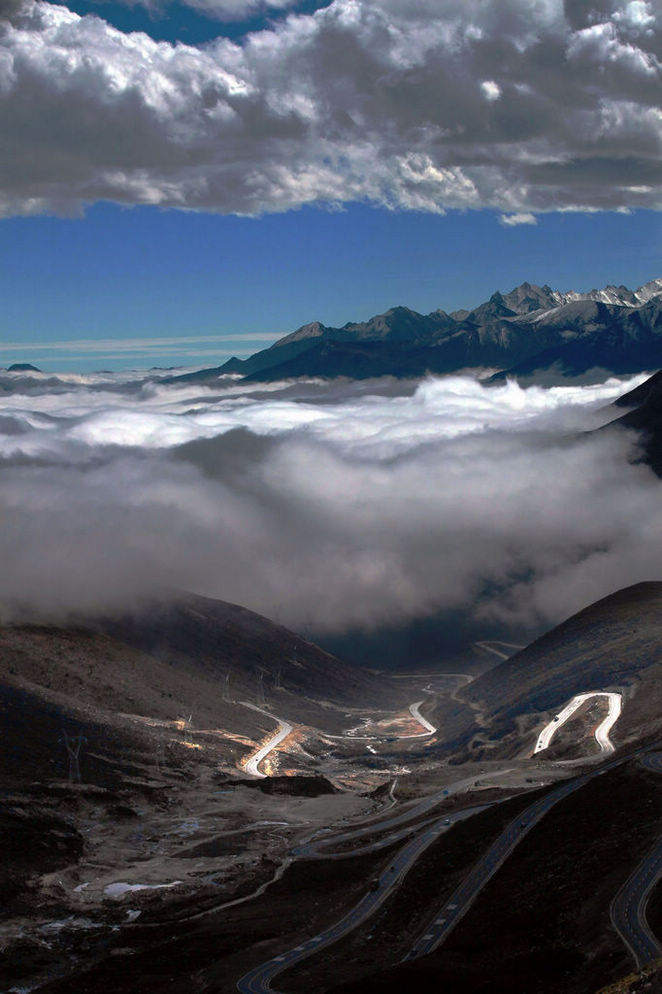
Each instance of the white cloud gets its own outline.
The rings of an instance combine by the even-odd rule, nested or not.
[[[652,9],[652,3],[648,0],[631,0],[625,4],[623,8],[615,11],[613,15],[613,20],[617,23],[623,24],[632,30],[638,33],[642,31],[652,30],[656,19]]]
[[[29,0],[0,36],[0,132],[3,144],[0,171],[0,213],[78,212],[88,203],[101,200],[250,214],[291,209],[307,203],[361,201],[423,211],[488,207],[513,215],[556,209],[610,209],[660,206],[660,31],[650,25],[649,4],[601,1],[588,21],[576,0],[466,0],[337,0],[312,15],[291,15],[280,24],[235,43],[222,38],[200,48],[156,42],[141,34],[124,35],[96,17],[80,18],[63,7]]]
[[[550,624],[614,588],[658,575],[662,485],[647,468],[627,463],[632,440],[626,434],[584,433],[609,418],[602,407],[637,381],[581,387],[523,389],[512,383],[487,389],[468,377],[429,379],[408,393],[388,382],[356,385],[300,383],[206,388],[115,378],[70,378],[59,394],[47,384],[41,393],[4,395],[0,419],[0,512],[0,557],[13,567],[0,573],[0,607],[5,615],[23,604],[49,612],[122,607],[166,582],[246,605],[292,625],[333,631],[405,621],[444,609],[459,609],[529,624]]]
[[[502,214],[499,219],[500,223],[505,226],[535,225],[537,222],[535,215],[529,212],[518,212],[520,213],[508,214]]]
[[[201,11],[209,17],[224,21],[240,21],[270,11],[290,9],[297,6],[300,0],[182,0],[189,6]],[[149,6],[149,0],[143,0],[146,6]]]
[[[501,89],[497,83],[490,80],[486,80],[481,83],[481,89],[486,100],[493,102],[497,100],[501,97]]]

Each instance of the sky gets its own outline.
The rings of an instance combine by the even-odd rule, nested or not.
[[[45,369],[85,370],[217,363],[233,354],[246,356],[312,319],[336,326],[403,304],[424,312],[475,306],[497,289],[506,291],[525,280],[584,291],[617,282],[634,287],[661,275],[662,32],[659,0],[235,0],[46,3],[42,0],[0,0],[0,366],[27,360]]]

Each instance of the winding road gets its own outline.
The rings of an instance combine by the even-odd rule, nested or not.
[[[581,787],[590,779],[590,775],[564,783],[520,812],[505,828],[427,925],[419,939],[414,943],[404,961],[415,959],[428,954],[441,945],[468,911],[482,890],[519,843],[558,802]]]
[[[610,907],[610,917],[613,925],[632,955],[639,970],[662,958],[662,946],[649,927],[646,917],[646,907],[653,888],[662,876],[662,835],[657,843],[641,862],[619,890]],[[662,773],[662,753],[657,752],[643,757],[641,764],[657,773]]]
[[[408,840],[358,903],[341,919],[328,928],[252,969],[236,983],[241,994],[263,994],[274,991],[270,983],[278,974],[337,941],[359,926],[378,909],[397,886],[419,856],[445,831],[458,821],[471,816],[487,805],[431,818],[414,826],[409,823],[429,811],[452,794],[479,784],[473,776],[451,784],[400,814],[332,836],[309,840],[291,853],[293,858],[339,859],[383,848],[406,836]],[[411,960],[428,954],[441,945],[468,911],[480,893],[518,844],[554,806],[608,767],[564,782],[520,812],[504,829],[430,921],[405,958]],[[619,892],[612,905],[612,920],[639,964],[660,957],[662,949],[646,925],[644,911],[649,894],[662,873],[662,838]],[[540,734],[535,751],[540,752],[548,747],[557,729],[586,701],[594,697],[607,697],[609,704],[608,715],[596,729],[594,734],[603,754],[615,751],[607,735],[621,713],[622,699],[619,693],[593,692],[575,696]],[[291,726],[282,723],[281,731],[249,761],[254,773],[263,757],[291,731]],[[387,828],[397,830],[358,849],[336,852],[329,850],[346,842],[383,833]],[[436,729],[417,711],[422,702],[410,705],[410,714],[432,735]],[[658,754],[653,767],[662,773],[662,754]],[[491,775],[501,776],[511,771],[503,770]]]
[[[405,738],[422,737],[426,735],[434,734],[438,729],[420,714],[419,708],[425,702],[422,700],[410,705],[409,709],[412,716],[426,731],[415,736],[401,736]]]
[[[452,783],[401,814],[331,837],[309,841],[291,852],[294,858],[308,858],[339,859],[379,850],[412,833],[417,833],[394,857],[364,897],[339,921],[320,933],[251,970],[237,982],[237,989],[244,994],[264,994],[274,991],[269,982],[278,974],[301,960],[334,943],[359,926],[377,910],[403,878],[421,853],[444,832],[457,822],[469,818],[489,805],[480,805],[452,813],[448,812],[412,826],[407,824],[455,794],[476,786],[476,778],[472,777]],[[324,852],[331,846],[402,825],[407,825],[399,831],[363,847],[339,853]],[[513,771],[509,769],[483,775],[480,783],[490,778],[502,776]]]
[[[322,858],[345,857],[355,854],[356,850],[336,854],[327,852],[330,847],[367,836],[379,834],[385,830],[405,825],[426,814],[455,794],[462,793],[477,785],[475,776],[450,783],[446,787],[422,800],[404,812],[333,836],[324,836],[316,841],[311,840],[292,851],[295,856],[306,858]],[[487,786],[486,781],[494,777],[500,777],[512,772],[515,768],[511,768],[482,775],[480,782]],[[407,832],[419,829],[421,824],[407,827]],[[374,844],[374,848],[379,848],[378,844]]]
[[[622,697],[621,693],[600,691],[575,695],[563,709],[547,724],[539,734],[533,754],[535,755],[548,748],[554,736],[560,727],[587,701],[593,698],[606,697],[608,701],[608,714],[595,730],[594,736],[603,754],[614,753],[614,747],[609,738],[609,732],[621,714],[622,706]]]
[[[270,983],[278,974],[322,949],[338,941],[359,926],[381,906],[390,894],[400,883],[420,854],[455,823],[477,813],[475,808],[436,818],[400,850],[362,898],[342,919],[317,935],[303,941],[295,947],[257,966],[242,977],[236,985],[241,994],[276,994]]]
[[[381,739],[390,739],[397,738],[398,740],[425,737],[436,732],[437,728],[421,715],[419,709],[424,702],[424,700],[410,704],[409,711],[413,718],[425,729],[423,733],[419,733],[400,735],[394,735],[388,732],[382,732],[381,734],[363,735],[352,735],[350,734],[338,735],[323,733],[323,738],[338,741],[378,741]]]
[[[243,767],[244,771],[254,776],[261,778],[267,777],[259,769],[259,765],[273,749],[274,749],[293,731],[293,726],[286,721],[275,716],[261,708],[247,702],[238,702],[243,706],[260,713],[270,718],[278,724],[279,728],[272,738],[246,761]]]
[[[427,955],[441,945],[467,913],[480,893],[517,846],[554,806],[594,778],[627,760],[624,756],[613,760],[599,769],[564,782],[520,812],[503,830],[429,922],[406,956],[405,961]],[[281,972],[338,940],[360,925],[379,908],[425,849],[445,830],[458,820],[469,817],[488,806],[484,805],[441,817],[435,817],[413,827],[417,833],[396,855],[357,905],[337,923],[293,948],[256,967],[238,981],[237,988],[242,994],[276,994],[270,982]],[[662,946],[649,929],[645,916],[646,904],[654,885],[662,876],[662,837],[619,891],[610,908],[612,923],[623,939],[640,968],[662,958]],[[400,825],[423,813],[440,800],[476,781],[467,779],[453,784],[401,814],[361,828],[302,846],[293,855],[306,857],[339,858],[345,855],[356,855],[358,850],[340,854],[319,851],[349,840]],[[409,831],[404,828],[382,840],[370,843],[358,851],[373,851],[393,842]],[[642,759],[643,765],[662,774],[662,752],[647,755]]]

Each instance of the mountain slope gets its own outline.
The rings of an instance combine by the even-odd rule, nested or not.
[[[0,782],[66,774],[67,751],[64,734],[82,734],[95,747],[85,747],[86,781],[103,785],[116,779],[126,767],[152,763],[159,739],[177,737],[177,729],[217,729],[214,745],[216,758],[232,768],[274,724],[271,719],[237,703],[247,701],[299,722],[314,719],[323,727],[344,726],[347,706],[383,704],[394,696],[387,683],[369,671],[350,667],[300,636],[242,607],[190,595],[175,602],[156,604],[123,619],[109,620],[95,627],[6,626],[0,629],[0,733],[3,743]],[[102,751],[102,759],[89,757]]]
[[[386,375],[415,378],[428,372],[447,373],[470,367],[497,367],[511,375],[525,375],[557,365],[564,374],[579,375],[594,367],[625,373],[662,364],[662,278],[633,291],[616,285],[582,294],[572,291],[564,293],[525,282],[505,295],[498,292],[473,310],[459,310],[450,315],[440,309],[425,315],[399,305],[364,322],[350,322],[341,327],[331,327],[314,320],[245,360],[234,358],[218,367],[170,378],[172,382],[206,382],[224,375],[241,375],[253,381],[270,381],[302,376],[363,378]]]
[[[538,714],[557,709],[577,693],[621,688],[627,694],[627,701],[613,735],[614,740],[621,742],[662,732],[662,582],[643,582],[611,594],[576,614],[510,658],[479,677],[457,696],[481,709],[485,726],[493,740],[512,733],[516,717],[532,715],[532,735],[542,727]]]
[[[636,430],[642,433],[643,461],[649,464],[656,474],[662,478],[662,371],[658,371],[641,385],[618,399],[613,406],[633,408],[629,412],[612,422],[608,427],[614,425]]]
[[[499,380],[507,377],[530,376],[555,366],[562,375],[578,376],[592,369],[600,369],[616,373],[632,373],[662,365],[662,304],[659,296],[638,307],[633,307],[583,300],[568,303],[534,318],[532,322],[534,338],[541,343],[546,339],[549,344],[496,375],[492,380]]]
[[[122,618],[105,621],[102,628],[126,644],[172,667],[211,679],[224,679],[229,672],[231,685],[237,694],[254,695],[258,674],[262,672],[265,688],[278,682],[282,690],[293,696],[328,700],[343,706],[362,700],[368,705],[383,701],[385,694],[383,681],[371,672],[350,666],[320,648],[300,635],[246,608],[222,601],[190,594],[169,603],[155,604]]]

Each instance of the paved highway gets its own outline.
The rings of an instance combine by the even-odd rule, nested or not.
[[[265,778],[266,775],[259,771],[259,765],[273,749],[283,741],[293,731],[293,726],[283,719],[278,718],[266,711],[248,702],[238,702],[243,706],[267,716],[277,723],[279,727],[278,732],[245,763],[243,767],[244,771],[256,777]]]
[[[244,994],[275,994],[270,982],[280,973],[322,949],[336,942],[359,926],[379,908],[390,894],[400,883],[420,854],[454,823],[472,816],[477,809],[466,810],[436,818],[397,853],[384,871],[375,879],[371,888],[347,915],[327,929],[303,941],[292,949],[282,953],[249,971],[237,983],[237,989]]]
[[[639,970],[662,957],[662,946],[650,929],[646,917],[646,907],[653,888],[662,875],[662,836],[657,843],[637,867],[620,889],[610,906],[610,916],[612,923],[631,953]],[[643,757],[642,763],[645,767],[662,774],[662,753],[654,753]]]
[[[622,694],[613,692],[591,692],[574,696],[568,704],[546,725],[539,735],[534,751],[534,755],[548,748],[554,736],[560,727],[590,698],[604,697],[608,698],[608,714],[595,730],[594,734],[602,753],[614,753],[614,747],[609,738],[609,732],[621,714],[622,706]]]
[[[352,830],[331,836],[324,835],[316,840],[311,840],[292,851],[294,855],[306,858],[328,858],[330,854],[326,850],[341,843],[380,833],[385,830],[406,824],[426,814],[453,795],[466,791],[476,786],[478,778],[481,785],[487,786],[486,781],[512,773],[514,768],[503,770],[463,779],[449,784],[444,788],[397,815],[382,819]],[[410,826],[409,830],[416,829],[420,826]]]
[[[322,733],[322,738],[340,741],[377,741],[387,739],[408,739],[428,736],[435,733],[438,730],[420,714],[419,708],[425,702],[422,700],[409,705],[409,710],[412,716],[418,723],[422,725],[425,731],[421,733],[408,734],[402,735],[384,731],[378,734],[362,735],[356,735],[350,734],[338,735]]]
[[[427,822],[423,830],[416,826],[417,835],[403,847],[380,876],[375,879],[374,886],[346,916],[326,930],[302,942],[293,948],[256,967],[238,981],[237,988],[243,994],[263,994],[274,991],[270,983],[279,973],[337,941],[359,926],[380,907],[390,893],[399,883],[423,851],[455,822],[470,817],[484,806],[441,816]],[[450,899],[444,910],[438,914],[426,929],[422,939],[411,949],[408,960],[432,951],[446,936],[466,912],[477,895],[519,841],[558,801],[583,785],[589,777],[583,777],[571,782],[566,782],[550,794],[534,803],[517,817],[505,830]],[[375,825],[309,844],[294,851],[297,856],[317,855],[319,848],[375,831]],[[412,816],[423,805],[418,805],[402,816],[379,823],[382,828]],[[362,851],[371,851],[385,845],[382,841],[366,846]],[[437,802],[446,794],[442,793],[427,799],[426,803]],[[475,780],[448,785],[457,789]],[[509,771],[500,771],[500,776]]]
[[[478,895],[518,844],[547,813],[553,806],[586,783],[591,776],[584,776],[563,784],[532,804],[511,821],[427,925],[419,939],[413,945],[405,960],[412,960],[428,954],[441,945],[468,911]]]
[[[420,714],[419,708],[425,701],[420,701],[411,704],[409,708],[412,717],[421,724],[425,731],[416,736],[402,736],[406,738],[420,737],[435,733],[438,729]]]
[[[256,967],[238,981],[236,988],[244,994],[273,991],[269,983],[279,973],[321,949],[334,943],[360,925],[378,909],[390,893],[400,882],[422,852],[440,835],[458,821],[468,818],[485,809],[486,805],[475,806],[455,813],[446,813],[413,826],[407,824],[455,794],[476,786],[476,777],[455,781],[401,814],[341,834],[309,841],[293,850],[292,858],[344,858],[382,849],[415,831],[416,835],[397,854],[383,873],[375,881],[375,885],[347,915],[328,929],[302,942],[295,947]],[[382,832],[388,828],[406,825],[396,832],[359,848],[340,853],[327,852],[329,848],[347,841]],[[481,785],[488,779],[505,775],[513,770],[507,769],[481,775]]]

